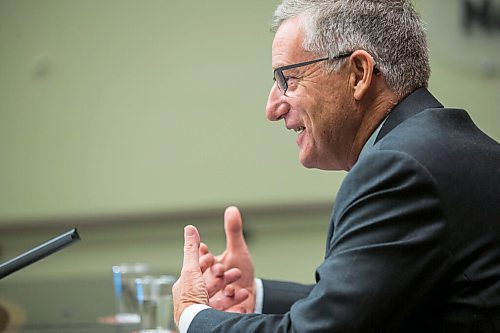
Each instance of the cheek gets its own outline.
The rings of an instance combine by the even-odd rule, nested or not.
[[[336,135],[338,135],[338,131],[336,131],[335,126],[331,125],[332,119],[325,119],[322,123],[320,127],[317,128],[316,143],[321,150],[329,150],[336,145]]]
[[[315,145],[324,146],[336,141],[335,138],[339,131],[339,127],[345,122],[344,110],[346,109],[337,91],[331,90],[322,92],[316,91],[310,93],[302,96],[295,101],[297,110],[303,110],[303,118],[311,139]]]
[[[349,115],[346,106],[341,104],[338,100],[328,102],[328,108],[322,109],[313,119],[312,130],[316,143],[321,146],[323,150],[337,149],[336,147],[345,135],[345,131],[349,128]]]

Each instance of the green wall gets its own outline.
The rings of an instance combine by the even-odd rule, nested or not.
[[[0,223],[7,224],[57,217],[178,210],[223,206],[229,203],[258,204],[273,202],[332,200],[341,177],[303,169],[298,163],[294,134],[287,132],[282,124],[271,124],[265,119],[264,110],[268,91],[271,86],[270,46],[272,39],[269,26],[275,1],[196,1],[48,0],[42,1],[0,1],[0,8],[0,149],[2,156],[0,167]]]
[[[202,237],[216,249],[223,248],[222,213],[225,206],[232,204],[248,207],[284,207],[250,218],[248,226],[256,235],[250,244],[260,275],[312,282],[314,267],[322,258],[328,209],[316,210],[314,204],[332,202],[345,173],[307,170],[298,163],[295,133],[286,131],[282,123],[269,123],[264,117],[264,108],[271,81],[270,49],[272,37],[268,26],[277,1],[109,0],[0,0],[0,248],[3,260],[75,224],[81,231],[83,242],[28,269],[30,274],[19,273],[19,278],[109,274],[109,265],[124,261],[147,261],[163,272],[177,272],[180,266],[182,225],[196,222],[202,229]],[[448,60],[455,54],[443,52],[441,27],[428,24],[433,72],[430,89],[448,106],[467,108],[478,125],[500,141],[500,76],[479,74],[470,66],[455,66]],[[433,0],[421,0],[416,2],[425,20],[435,15]],[[298,217],[284,212],[299,203],[311,204]],[[198,218],[185,219],[190,211],[200,212]],[[219,215],[203,215],[206,210],[220,210]],[[494,33],[488,38],[496,43],[500,34]],[[152,222],[148,214],[159,214]]]
[[[0,5],[0,183],[0,224],[9,225],[75,216],[181,210],[224,206],[228,204],[259,204],[328,201],[332,200],[345,173],[329,173],[304,169],[298,162],[294,134],[285,130],[283,124],[269,123],[264,117],[264,106],[271,83],[270,50],[272,35],[269,31],[271,15],[277,1],[125,0],[1,0]],[[448,66],[446,57],[433,56],[432,90],[447,105],[467,108],[480,126],[496,139],[500,139],[499,102],[500,81],[498,77],[487,78]],[[430,0],[416,2],[424,14],[432,9]],[[430,30],[431,48],[441,42],[433,40]]]

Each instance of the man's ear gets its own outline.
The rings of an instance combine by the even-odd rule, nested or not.
[[[350,58],[351,62],[351,81],[353,88],[354,94],[354,98],[358,101],[362,100],[368,91],[372,83],[372,79],[374,74],[375,63],[371,55],[367,52],[363,50],[357,50],[352,54]]]

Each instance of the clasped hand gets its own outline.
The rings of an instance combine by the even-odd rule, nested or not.
[[[244,313],[253,312],[255,307],[255,288],[253,264],[243,235],[242,222],[239,210],[235,207],[228,207],[224,215],[224,226],[226,237],[226,249],[222,254],[215,256],[209,252],[208,246],[200,241],[200,236],[195,226],[186,226],[184,230],[184,259],[180,277],[173,286],[174,316],[177,325],[182,313],[191,304],[205,304],[219,310]]]

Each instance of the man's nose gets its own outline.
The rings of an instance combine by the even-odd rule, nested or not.
[[[290,105],[285,101],[285,97],[283,94],[278,88],[276,84],[274,84],[271,89],[268,99],[266,107],[266,115],[269,121],[276,121],[281,119],[289,111]]]

